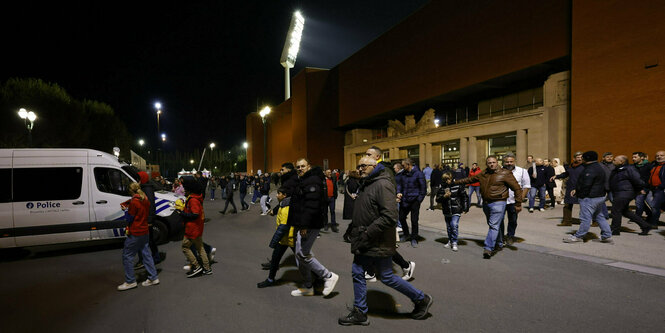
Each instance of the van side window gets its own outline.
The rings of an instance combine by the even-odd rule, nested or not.
[[[94,175],[97,189],[102,192],[125,196],[129,196],[128,186],[133,181],[118,169],[110,168],[96,167],[94,170]]]
[[[7,203],[12,201],[11,194],[11,169],[0,169],[0,203]]]
[[[13,169],[13,202],[19,202],[49,200],[72,200],[77,199],[81,196],[82,186],[83,171],[81,167],[55,167],[51,168],[17,168]]]

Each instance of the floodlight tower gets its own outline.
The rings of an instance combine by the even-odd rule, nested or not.
[[[294,67],[296,59],[299,49],[305,20],[300,12],[296,11],[293,15],[287,35],[280,61],[281,65],[285,68],[285,100],[290,99],[290,74],[289,70]]]

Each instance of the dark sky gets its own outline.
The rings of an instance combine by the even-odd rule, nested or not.
[[[58,84],[77,100],[90,99],[110,104],[127,125],[134,137],[157,141],[156,117],[153,105],[156,100],[162,102],[164,112],[160,120],[161,130],[169,136],[165,149],[188,150],[215,142],[220,149],[242,144],[245,138],[245,117],[259,105],[278,105],[284,99],[284,71],[279,61],[292,13],[299,9],[305,17],[305,26],[296,66],[291,72],[292,77],[305,67],[332,68],[422,6],[428,0],[296,1],[263,0],[259,1],[191,1],[187,2],[105,1],[31,1],[3,2],[0,11],[0,27],[3,32],[3,65],[0,71],[1,82],[11,77],[34,77]]]

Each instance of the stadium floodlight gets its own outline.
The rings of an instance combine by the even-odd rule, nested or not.
[[[281,65],[285,68],[285,100],[290,99],[290,75],[289,70],[294,67],[299,49],[305,22],[304,18],[300,12],[296,11],[293,15],[287,35],[280,61]]]

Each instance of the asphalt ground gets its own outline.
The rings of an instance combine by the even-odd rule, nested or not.
[[[258,290],[255,284],[267,278],[267,271],[261,270],[260,265],[272,252],[267,246],[275,227],[274,217],[259,215],[258,205],[252,206],[249,212],[222,215],[217,212],[224,203],[220,200],[205,202],[206,216],[211,219],[205,225],[204,240],[218,249],[212,275],[188,279],[182,267],[185,261],[178,242],[161,245],[159,250],[166,253],[166,260],[158,264],[160,285],[118,292],[115,287],[123,281],[121,243],[54,246],[2,252],[0,263],[0,325],[2,332],[120,332],[277,332],[400,331],[443,332],[449,331],[498,332],[546,332],[619,331],[661,332],[664,322],[665,277],[612,266],[601,260],[562,255],[568,252],[531,244],[537,238],[528,236],[521,242],[498,253],[490,260],[481,259],[483,233],[469,232],[472,226],[483,223],[472,217],[476,209],[463,217],[460,226],[463,236],[457,253],[442,248],[447,238],[438,228],[425,226],[421,232],[422,240],[417,249],[400,243],[399,251],[405,258],[416,262],[414,286],[433,296],[434,303],[426,320],[418,321],[408,318],[413,305],[406,297],[378,282],[368,284],[369,319],[371,323],[368,327],[342,327],[337,324],[337,317],[347,314],[353,303],[350,245],[342,241],[341,233],[324,233],[314,246],[314,252],[321,263],[341,277],[334,292],[328,296],[292,297],[290,293],[301,279],[290,251],[285,255],[276,286]],[[423,213],[424,224],[437,222],[435,212]],[[601,247],[610,245],[590,241],[579,246]],[[525,217],[517,231],[530,225]],[[138,270],[139,281],[145,279],[145,270]],[[657,235],[651,241],[662,241],[662,235]],[[349,221],[340,221],[343,230]],[[552,227],[564,236],[566,231]],[[341,202],[336,216],[341,217]]]

